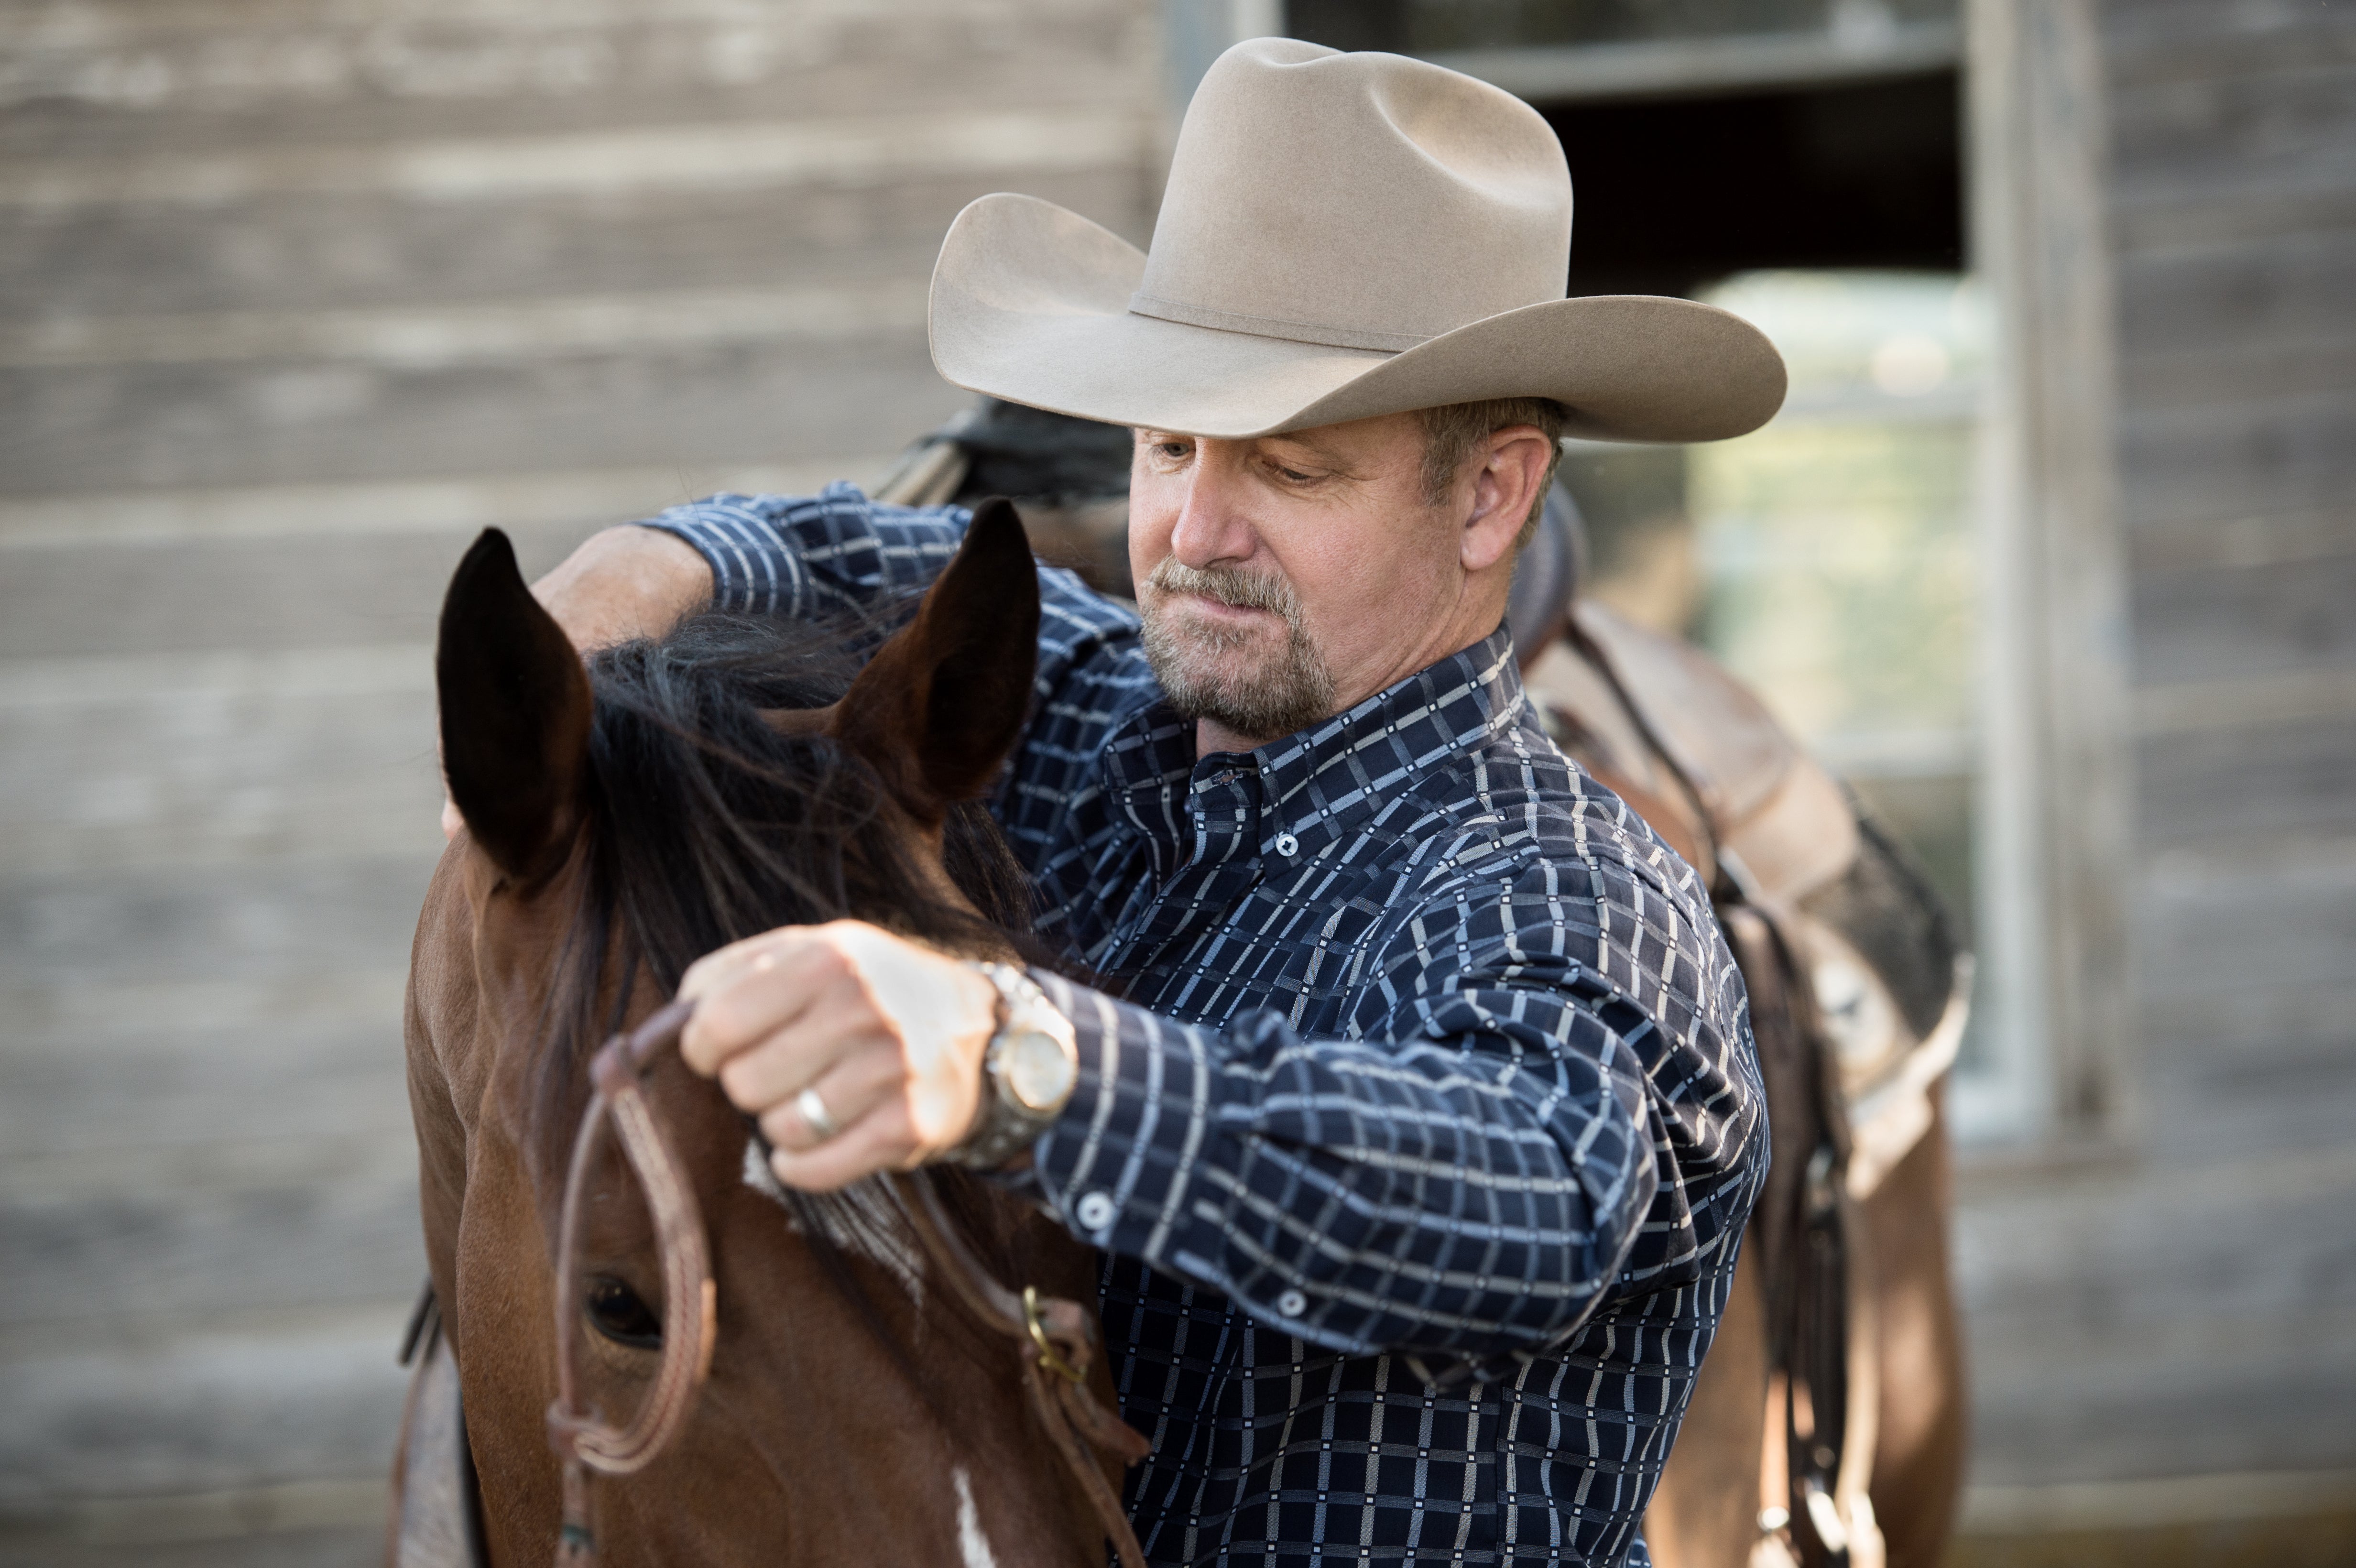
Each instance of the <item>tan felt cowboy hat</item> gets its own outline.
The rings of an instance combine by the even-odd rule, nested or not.
[[[1777,411],[1786,386],[1783,362],[1765,336],[1738,316],[1691,301],[1642,296],[1566,297],[1573,195],[1560,144],[1535,110],[1498,89],[1426,62],[1383,53],[1343,53],[1296,39],[1258,38],[1230,48],[1202,80],[1180,133],[1150,254],[1070,211],[1034,197],[998,193],[972,202],[950,227],[933,276],[928,323],[935,365],[952,384],[1023,404],[1102,421],[1214,437],[1246,437],[1463,401],[1525,396],[1553,398],[1570,411],[1567,433],[1594,439],[1665,442],[1716,440],[1752,431]]]

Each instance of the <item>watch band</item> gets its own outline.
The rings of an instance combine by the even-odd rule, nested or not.
[[[980,1169],[999,1169],[1021,1154],[1055,1122],[1076,1086],[1077,1074],[1076,1035],[1071,1024],[1020,967],[984,961],[974,965],[999,991],[998,1027],[984,1053],[982,1105],[972,1133],[947,1157],[955,1163]]]

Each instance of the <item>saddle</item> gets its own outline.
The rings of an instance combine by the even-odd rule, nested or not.
[[[1963,1032],[1970,960],[1957,951],[1939,900],[1901,848],[1731,676],[1694,647],[1634,624],[1590,600],[1570,603],[1525,671],[1526,687],[1558,745],[1639,814],[1704,880],[1748,990],[1769,1111],[1773,1160],[1745,1242],[1762,1271],[1783,1485],[1762,1499],[1754,1568],[1797,1563],[1879,1568],[1884,1556],[1869,1498],[1878,1395],[1869,1271],[1855,1209],[1930,1128],[1932,1088],[1952,1063]]]

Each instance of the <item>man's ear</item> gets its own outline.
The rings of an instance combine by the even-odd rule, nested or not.
[[[577,824],[592,713],[592,693],[578,653],[524,583],[509,539],[498,529],[486,529],[470,549],[450,581],[440,622],[435,662],[444,767],[451,795],[475,839],[509,877],[527,882],[553,868]]]
[[[958,555],[926,594],[914,621],[882,646],[836,708],[832,729],[842,744],[877,769],[912,816],[928,826],[941,821],[949,805],[982,795],[1018,739],[1028,714],[1041,614],[1036,570],[1021,520],[1009,502],[995,497],[979,506]]]
[[[1532,508],[1543,496],[1551,455],[1545,433],[1533,425],[1510,426],[1493,433],[1484,446],[1477,450],[1473,511],[1465,525],[1460,557],[1468,571],[1482,571],[1511,559],[1514,542]]]

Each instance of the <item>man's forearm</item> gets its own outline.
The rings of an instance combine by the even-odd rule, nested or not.
[[[584,542],[570,557],[533,585],[533,592],[577,647],[588,651],[667,632],[678,620],[708,603],[712,592],[712,571],[698,550],[672,534],[642,526],[626,525],[605,529]]]

